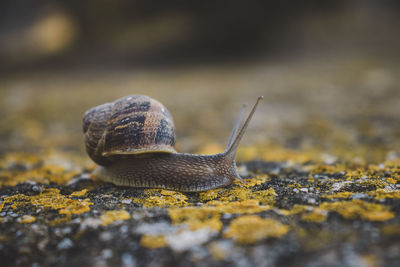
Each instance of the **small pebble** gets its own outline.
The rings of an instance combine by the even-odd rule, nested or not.
[[[178,252],[182,252],[196,246],[201,245],[207,242],[214,236],[215,236],[215,232],[209,230],[209,228],[201,228],[201,229],[194,231],[184,231],[180,232],[177,234],[168,236],[167,238],[167,242],[170,248],[175,251]]]
[[[62,233],[66,235],[66,234],[70,234],[72,232],[72,228],[71,227],[67,227],[63,229],[62,228]]]
[[[250,175],[246,165],[241,165],[243,166],[238,167],[238,171],[240,176],[242,177],[246,177]]]
[[[71,239],[67,238],[63,239],[59,244],[58,242],[57,249],[59,250],[63,250],[68,249],[72,247],[73,247],[73,243]]]
[[[82,220],[81,218],[77,218],[70,221],[73,223],[79,224],[83,221]]]
[[[134,233],[145,234],[151,234],[155,235],[160,234],[172,234],[176,232],[176,227],[172,226],[170,223],[164,222],[159,222],[151,224],[143,223],[134,229]]]
[[[341,182],[333,183],[332,186],[332,191],[334,192],[339,191],[345,186],[352,183],[351,181],[343,181],[345,182]]]
[[[112,233],[107,231],[108,232],[102,232],[99,237],[102,241],[109,241],[113,238],[113,234]]]
[[[316,202],[317,201],[313,198],[309,198],[307,202],[310,204],[315,204]]]
[[[132,202],[132,200],[130,199],[125,199],[120,202],[123,204],[131,204]]]
[[[81,229],[92,228],[97,228],[100,224],[101,226],[101,220],[100,220],[96,218],[88,218],[83,221],[83,222],[80,226]]]
[[[110,249],[105,249],[101,251],[101,258],[106,259],[110,259],[113,255],[113,251]]]
[[[300,191],[303,192],[308,193],[308,188],[301,188]]]
[[[334,155],[324,154],[326,155],[322,155],[325,162],[325,164],[331,165],[332,164],[336,162],[337,161],[337,157],[333,156]]]
[[[121,258],[122,264],[123,267],[135,267],[136,265],[136,261],[134,257],[130,254],[128,253],[124,253]]]
[[[43,188],[42,190],[42,187],[35,185],[33,186],[32,187],[32,191],[37,192],[42,192]]]
[[[131,218],[135,220],[140,220],[144,218],[145,217],[142,213],[134,212],[131,214]]]
[[[122,234],[126,234],[128,231],[128,226],[126,225],[124,225],[120,227],[120,233]]]
[[[209,255],[207,250],[202,246],[195,246],[190,248],[191,257],[194,262],[202,261],[203,260]]]
[[[223,219],[228,219],[232,218],[232,215],[227,213],[224,213],[222,216]]]
[[[61,236],[61,230],[57,228],[57,229],[54,230],[54,234],[57,236]]]
[[[354,194],[353,194],[348,198],[353,199],[360,199],[368,197],[368,195],[366,194],[360,193],[356,193]]]
[[[306,206],[306,211],[312,212],[314,209],[314,207],[308,206],[307,208]]]

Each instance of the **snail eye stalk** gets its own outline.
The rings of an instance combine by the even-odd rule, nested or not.
[[[237,120],[230,136],[226,150],[223,153],[228,157],[234,159],[237,149],[242,138],[248,126],[248,125],[252,118],[259,103],[263,98],[263,96],[259,96],[251,111],[246,119],[244,123],[241,127],[239,126],[242,119],[243,113],[245,106],[242,109]]]

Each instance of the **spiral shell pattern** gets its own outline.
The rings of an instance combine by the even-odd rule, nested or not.
[[[92,160],[99,164],[104,166],[109,165],[118,157],[125,154],[159,153],[177,153],[174,149],[175,141],[175,129],[172,117],[166,108],[159,102],[147,96],[141,95],[132,95],[117,100],[111,103],[106,103],[92,108],[85,113],[83,120],[83,131],[85,135],[85,145],[88,153]]]

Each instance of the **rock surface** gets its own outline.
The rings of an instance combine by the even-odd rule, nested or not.
[[[359,69],[352,69],[354,76],[348,77],[338,64],[317,68],[312,65],[290,69],[261,67],[229,70],[195,71],[187,70],[167,73],[125,73],[112,76],[69,74],[68,79],[60,75],[46,80],[39,77],[7,78],[1,94],[1,120],[0,199],[0,256],[2,266],[72,266],[76,265],[99,266],[351,266],[400,266],[400,134],[398,73],[392,69],[377,69],[374,64],[359,65]],[[155,189],[137,189],[118,187],[89,179],[95,166],[84,154],[80,126],[82,113],[91,106],[133,93],[147,93],[162,100],[176,118],[179,150],[206,153],[221,152],[224,135],[228,135],[230,124],[224,122],[228,117],[233,123],[232,107],[240,107],[242,86],[248,82],[249,95],[265,94],[265,101],[258,111],[238,156],[240,172],[247,182],[199,193],[184,193]],[[203,110],[204,117],[194,119],[198,110]],[[114,84],[121,85],[114,92],[108,92]],[[178,102],[174,93],[181,93],[182,99]],[[207,94],[216,95],[210,102]],[[272,84],[270,89],[265,89],[265,84]],[[327,75],[326,69],[336,70]]]

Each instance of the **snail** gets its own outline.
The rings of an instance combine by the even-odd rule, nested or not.
[[[133,95],[122,98],[110,103],[106,103],[89,109],[85,114],[83,120],[83,128],[86,150],[90,158],[99,165],[93,172],[93,176],[106,182],[110,182],[120,186],[127,186],[139,188],[158,188],[186,192],[197,192],[226,186],[230,184],[236,179],[244,181],[240,176],[236,167],[235,156],[238,146],[262,96],[258,98],[247,118],[243,124],[244,104],[235,123],[226,148],[224,152],[213,155],[203,155],[184,153],[177,153],[174,148],[175,140],[175,129],[171,115],[163,105],[156,100],[144,95]]]

